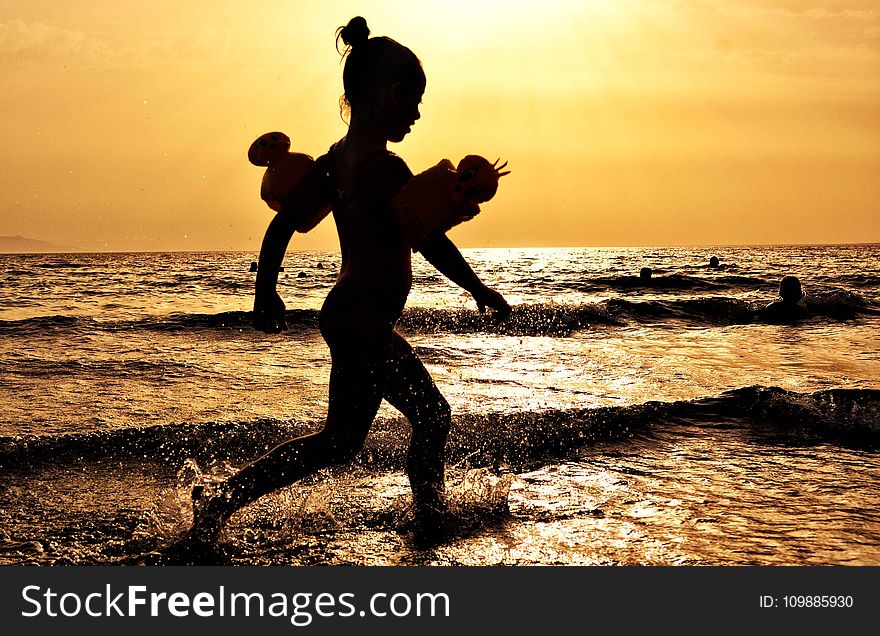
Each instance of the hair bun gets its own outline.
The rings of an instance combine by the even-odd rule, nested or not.
[[[340,34],[345,45],[355,48],[364,43],[368,40],[370,32],[366,20],[362,17],[358,16],[351,19],[347,25],[341,29]]]

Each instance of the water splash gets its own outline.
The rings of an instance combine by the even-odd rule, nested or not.
[[[142,521],[132,532],[131,549],[145,551],[174,542],[193,526],[193,513],[192,490],[198,484],[210,491],[216,483],[234,473],[236,469],[225,463],[214,464],[207,470],[203,470],[194,458],[186,458],[177,472],[173,483],[168,489],[160,491],[153,506],[146,512]]]
[[[296,485],[280,489],[251,503],[233,516],[227,526],[227,539],[246,544],[277,543],[291,543],[306,534],[325,532],[335,529],[338,525],[332,506],[335,491],[332,480],[305,486]],[[232,538],[240,535],[240,539]]]
[[[452,485],[447,494],[450,508],[459,514],[486,516],[501,516],[509,514],[508,498],[514,482],[514,476],[510,474],[496,475],[487,468],[480,468],[465,471],[460,482]]]

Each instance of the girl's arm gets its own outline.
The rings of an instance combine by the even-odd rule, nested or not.
[[[281,209],[270,221],[261,246],[256,280],[253,319],[253,327],[268,333],[278,333],[287,329],[285,314],[287,308],[276,290],[278,275],[291,238],[295,231],[307,232],[323,219],[329,211],[331,181],[329,175],[329,153],[318,157],[311,168],[281,201]]]
[[[502,318],[507,316],[511,310],[510,306],[500,293],[486,286],[477,276],[452,241],[443,233],[423,241],[419,248],[419,252],[440,272],[452,281],[470,293],[476,301],[480,312],[484,311],[487,306],[499,313]]]
[[[279,271],[290,240],[295,230],[294,217],[281,211],[273,217],[266,231],[261,248],[256,279],[253,318],[254,327],[267,333],[278,333],[287,329],[285,314],[286,308],[276,288]]]

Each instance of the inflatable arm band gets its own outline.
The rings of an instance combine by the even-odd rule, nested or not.
[[[288,136],[280,132],[271,132],[260,136],[251,145],[248,151],[248,159],[254,165],[267,167],[261,183],[261,197],[272,210],[279,212],[284,208],[287,214],[292,214],[296,231],[305,233],[312,229],[330,213],[330,200],[326,184],[325,160],[323,156],[316,161],[306,154],[289,152],[291,143]]]
[[[426,239],[433,235],[446,232],[456,225],[469,218],[462,214],[479,204],[488,201],[496,194],[499,178],[510,172],[500,172],[507,164],[498,165],[476,155],[469,155],[460,161],[457,170],[447,158],[434,166],[412,177],[395,197],[393,203],[395,217],[414,250]]]

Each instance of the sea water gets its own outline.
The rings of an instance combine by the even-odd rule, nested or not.
[[[472,299],[415,255],[413,289],[400,326],[453,408],[454,424],[448,447],[449,492],[461,529],[428,551],[415,544],[403,528],[409,488],[403,470],[409,423],[384,403],[366,445],[352,466],[330,469],[254,503],[234,516],[222,538],[225,562],[312,564],[880,564],[880,345],[880,245],[665,248],[490,249],[463,251],[477,273],[515,306],[507,320],[479,314]],[[188,492],[195,481],[220,477],[291,436],[319,429],[326,409],[329,354],[317,329],[317,314],[340,266],[338,252],[289,252],[279,284],[291,328],[281,335],[265,335],[250,327],[253,252],[0,255],[0,563],[106,563],[175,537],[192,519]],[[775,298],[782,275],[799,276],[811,316],[795,324],[767,324],[756,311]],[[642,267],[654,270],[650,281],[638,277]],[[720,257],[720,268],[707,267],[711,255]]]

